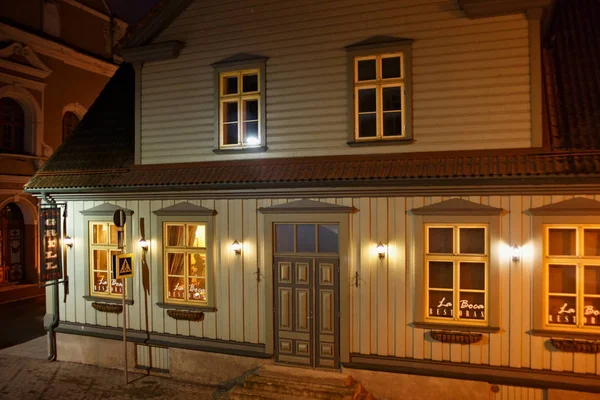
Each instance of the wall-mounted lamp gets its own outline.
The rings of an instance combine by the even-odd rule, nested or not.
[[[236,255],[240,255],[241,253],[242,247],[241,243],[240,243],[236,240],[234,240],[234,241],[231,245],[232,250],[234,251]]]
[[[511,249],[512,259],[513,262],[517,262],[520,261],[521,257],[521,250],[520,246],[516,245],[513,245]]]
[[[149,242],[143,238],[141,238],[138,243],[139,247],[143,250],[148,250],[149,244]]]
[[[63,241],[66,246],[70,248],[74,247],[73,246],[73,239],[69,236],[65,236]]]
[[[380,259],[384,259],[385,257],[386,249],[382,242],[380,241],[376,247],[376,250]]]

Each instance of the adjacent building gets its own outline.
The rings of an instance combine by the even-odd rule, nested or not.
[[[113,47],[124,34],[127,27],[125,23],[113,17],[103,0],[69,0],[59,1],[37,0],[2,1],[0,5],[0,284],[24,282],[37,282],[38,248],[37,244],[38,200],[23,192],[23,185],[72,132],[116,69]]]
[[[165,371],[178,378],[221,384],[268,362],[350,371],[377,396],[394,399],[417,387],[425,397],[439,391],[438,398],[586,398],[587,394],[560,391],[600,392],[600,180],[600,73],[598,69],[600,6],[597,0],[500,2],[484,0],[336,1],[207,1],[161,1],[122,41],[119,48],[125,60],[71,137],[28,182],[25,190],[48,204],[65,204],[65,234],[74,240],[65,257],[71,285],[66,302],[60,304],[56,338],[58,359],[115,367],[121,366],[122,291],[126,291],[131,367]],[[125,210],[125,251],[135,254],[135,277],[122,282],[113,279],[110,258],[118,251],[113,212]]]

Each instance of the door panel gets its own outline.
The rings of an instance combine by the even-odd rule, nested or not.
[[[323,259],[292,257],[274,257],[275,291],[275,325],[276,361],[286,363],[324,368],[338,368],[339,361],[339,261],[331,258]]]
[[[315,286],[317,304],[316,311],[316,333],[315,337],[316,353],[316,361],[315,366],[322,368],[336,368],[339,363],[339,266],[338,260],[324,259],[316,259],[317,273],[319,278]]]
[[[312,350],[313,346],[313,325],[312,311],[314,307],[312,281],[314,260],[303,258],[275,258],[274,262],[275,274],[278,278],[275,283],[275,293],[279,293],[275,303],[276,329],[275,333],[276,347],[276,361],[300,365],[313,365],[314,359]]]

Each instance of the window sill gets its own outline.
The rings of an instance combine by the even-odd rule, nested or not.
[[[268,150],[268,146],[261,146],[259,147],[239,147],[225,148],[213,149],[213,152],[219,154],[243,153],[257,153],[264,152]]]
[[[162,309],[170,309],[188,311],[214,312],[218,310],[213,306],[200,306],[188,305],[174,304],[168,303],[160,302],[155,304]]]
[[[598,333],[584,332],[580,332],[565,330],[543,329],[534,329],[528,332],[533,336],[547,337],[554,338],[560,337],[561,338],[575,339],[594,340],[600,340],[600,330]]]
[[[97,296],[83,296],[84,300],[88,301],[101,303],[116,304],[122,304],[122,299],[112,298],[108,298]],[[128,305],[132,305],[134,304],[134,300],[132,299],[126,299],[125,302]]]
[[[407,145],[416,142],[412,139],[377,139],[375,140],[351,141],[347,142],[346,144],[351,147],[370,146],[378,146],[401,145]]]
[[[445,330],[465,332],[495,333],[500,331],[500,327],[493,327],[476,325],[460,324],[449,324],[426,322],[413,322],[412,326],[416,328],[427,329]]]

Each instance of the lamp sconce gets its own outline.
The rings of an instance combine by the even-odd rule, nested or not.
[[[386,249],[382,242],[380,241],[376,247],[376,250],[380,259],[384,259],[385,257]]]
[[[147,251],[149,246],[149,242],[144,238],[141,238],[138,243],[139,246],[142,250]]]
[[[515,244],[514,244],[511,249],[512,259],[513,262],[517,262],[521,260],[521,247]]]
[[[242,248],[242,244],[240,243],[236,240],[235,239],[231,245],[232,250],[234,251],[236,255],[240,255],[241,253]]]
[[[66,246],[70,248],[74,247],[73,246],[73,239],[69,236],[65,236],[63,241]]]

